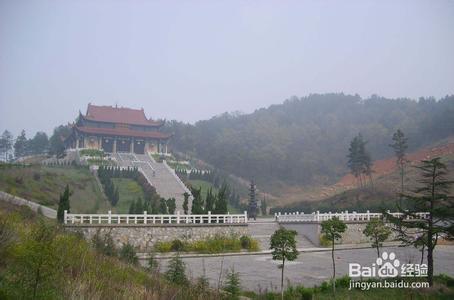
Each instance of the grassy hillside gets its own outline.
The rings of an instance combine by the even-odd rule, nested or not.
[[[0,201],[0,270],[0,299],[157,299],[219,299],[219,295],[207,289],[190,283],[184,286],[174,284],[164,279],[162,275],[154,271],[149,271],[135,263],[126,261],[120,250],[116,256],[114,252],[109,252],[109,256],[98,250],[95,243],[85,241],[77,234],[67,232],[56,223],[32,212],[28,207],[17,207]]]
[[[393,171],[374,178],[373,184],[363,188],[334,186],[330,188],[325,187],[324,190],[333,192],[326,197],[315,200],[308,201],[303,199],[287,205],[278,205],[271,210],[274,211],[288,211],[303,211],[309,213],[317,210],[324,211],[333,211],[346,210],[359,212],[368,210],[375,211],[382,209],[386,209],[395,210],[395,204],[398,199],[398,194],[400,191],[400,176],[398,170]],[[405,188],[409,191],[414,190],[418,184],[417,182],[420,177],[420,172],[416,167],[419,163],[413,162],[406,168],[405,183]],[[454,154],[442,155],[442,162],[446,164],[449,172],[448,178],[454,181]],[[454,186],[452,186],[450,192],[454,195]],[[319,189],[320,194],[323,189]]]
[[[28,199],[53,208],[57,208],[60,193],[64,191],[65,186],[69,185],[70,189],[73,193],[70,198],[71,212],[87,213],[104,212],[110,209],[110,205],[101,190],[95,178],[88,169],[84,168],[64,167],[47,167],[39,165],[33,165],[24,167],[20,166],[0,164],[0,190]]]
[[[127,178],[113,178],[112,180],[115,186],[119,191],[119,200],[114,209],[117,213],[129,213],[129,208],[132,202],[140,198],[144,201],[144,192],[141,186],[135,180]]]

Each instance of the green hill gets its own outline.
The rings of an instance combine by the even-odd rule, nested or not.
[[[109,203],[103,193],[95,177],[87,168],[65,167],[48,167],[40,165],[29,165],[25,166],[6,164],[0,164],[0,190],[47,206],[53,208],[57,208],[60,194],[64,191],[66,185],[69,185],[72,194],[70,198],[70,203],[72,212],[77,213],[88,213],[105,212],[111,208]]]
[[[433,98],[416,101],[408,99],[388,99],[375,96],[368,99],[361,99],[358,95],[330,94],[315,94],[301,98],[294,97],[281,104],[259,109],[250,114],[224,114],[192,125],[174,121],[166,124],[166,130],[175,134],[171,142],[173,147],[179,151],[195,156],[220,169],[248,180],[253,178],[257,183],[259,189],[277,194],[282,187],[318,184],[327,185],[334,183],[347,172],[346,157],[348,146],[352,138],[360,132],[368,142],[367,147],[374,160],[381,159],[393,154],[389,146],[394,132],[400,127],[409,139],[409,152],[438,140],[454,134],[454,96],[448,96],[437,101]]]

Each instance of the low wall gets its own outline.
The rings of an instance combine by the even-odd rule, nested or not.
[[[370,243],[370,239],[363,234],[364,229],[366,228],[367,222],[351,221],[346,221],[347,229],[342,235],[342,237],[339,241],[340,244],[349,244],[366,243]],[[299,236],[300,235],[304,236],[309,240],[316,246],[320,246],[321,227],[320,222],[304,223],[298,223],[282,223],[280,224],[287,229],[289,229],[297,231]],[[393,230],[388,241],[394,240],[397,236]],[[388,226],[392,226],[390,223]]]
[[[136,225],[110,225],[106,224],[100,225],[75,225],[69,224],[65,226],[68,230],[81,233],[87,239],[92,239],[97,232],[102,236],[109,234],[112,236],[116,247],[120,247],[124,244],[129,243],[133,245],[138,252],[150,252],[157,241],[171,241],[175,239],[190,241],[198,240],[217,235],[248,235],[247,224],[189,224],[177,224],[155,225],[140,224]]]

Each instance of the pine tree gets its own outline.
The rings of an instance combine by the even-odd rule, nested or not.
[[[228,211],[227,203],[228,193],[229,195],[228,187],[226,183],[223,183],[223,184],[219,190],[217,197],[215,208],[214,210],[215,214],[226,214]]]
[[[235,272],[234,267],[232,267],[230,271],[227,273],[225,285],[223,289],[227,292],[228,292],[228,297],[227,299],[231,300],[235,300],[239,299],[241,289],[240,284],[240,280],[239,273]]]
[[[160,200],[159,211],[160,209],[160,214],[168,214],[168,208],[167,210],[166,200],[163,198],[161,198]]]
[[[256,186],[253,180],[250,182],[249,195],[248,214],[251,219],[252,217],[255,221],[256,220],[257,214],[257,207],[256,190]]]
[[[8,154],[10,153],[13,143],[13,137],[11,133],[7,130],[5,130],[2,135],[0,139],[0,153],[3,154],[5,162],[6,161],[8,161]]]
[[[135,200],[133,200],[130,205],[129,210],[129,214],[135,214],[136,210],[135,204]]]
[[[444,236],[448,238],[454,238],[454,221],[452,217],[454,214],[454,197],[449,195],[450,188],[454,181],[447,180],[447,169],[446,165],[442,163],[440,157],[429,160],[423,160],[418,168],[421,172],[420,187],[414,190],[413,193],[403,195],[410,204],[409,209],[398,208],[401,216],[396,218],[387,213],[387,218],[392,222],[396,224],[395,229],[398,233],[400,239],[408,244],[412,244],[420,247],[423,245],[427,249],[428,279],[429,285],[433,286],[434,262],[433,252],[440,236]],[[411,219],[419,219],[418,212],[429,212],[428,217],[415,221]],[[414,238],[415,234],[419,236],[418,240]]]
[[[145,211],[144,210],[142,199],[140,196],[137,200],[136,204],[135,205],[135,213],[137,214],[141,214]]]
[[[170,282],[181,285],[186,285],[190,282],[189,281],[186,276],[185,272],[186,268],[185,264],[180,257],[178,253],[177,255],[172,258],[169,262],[168,269],[166,273],[165,272],[165,276]]]
[[[70,210],[70,203],[69,199],[72,193],[69,189],[69,185],[66,185],[64,192],[60,196],[57,212],[57,218],[59,222],[63,223],[64,221],[64,213],[65,209],[69,214]]]
[[[399,203],[402,207],[402,195],[404,192],[404,179],[405,167],[408,161],[406,158],[406,151],[408,147],[407,142],[408,140],[400,129],[398,129],[393,135],[393,143],[389,145],[389,146],[393,148],[396,156],[396,164],[398,167],[400,172],[401,182],[401,189],[400,193],[401,193],[400,199],[400,203]]]
[[[262,202],[261,203],[261,211],[263,216],[267,215],[267,205],[266,200],[264,195]]]
[[[203,201],[201,193],[201,186],[199,189],[193,188],[191,186],[191,192],[193,196],[193,201],[191,211],[192,214],[204,214],[203,203]]]
[[[210,187],[207,193],[205,204],[205,211],[208,212],[213,212],[214,210],[215,200],[216,200],[212,192],[212,188]]]
[[[356,135],[351,142],[348,151],[349,151],[347,156],[348,160],[347,164],[352,174],[357,180],[359,184],[360,187],[362,187],[361,174],[361,164],[359,156],[359,143],[358,138]]]
[[[176,205],[176,201],[175,198],[172,198],[168,199],[166,203],[167,203],[168,213],[171,214],[175,214]]]
[[[189,193],[186,192],[183,194],[184,198],[183,206],[184,214],[186,215],[188,214],[189,206],[189,195],[190,197]]]
[[[25,130],[22,130],[20,135],[16,138],[16,142],[14,144],[14,152],[15,158],[19,158],[25,156],[27,152],[27,146],[28,142],[26,136]]]

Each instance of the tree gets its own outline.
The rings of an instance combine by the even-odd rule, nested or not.
[[[347,229],[347,225],[337,217],[330,218],[332,219],[321,222],[321,232],[326,239],[330,240],[332,247],[332,256],[333,274],[332,279],[333,289],[333,293],[335,293],[335,278],[336,274],[334,254],[335,246],[335,242],[342,237],[341,234]]]
[[[161,198],[160,200],[159,211],[160,209],[160,214],[168,214],[168,210],[166,202],[167,201],[163,198]]]
[[[366,226],[366,227],[363,232],[372,242],[371,246],[377,250],[377,256],[380,257],[380,247],[382,247],[384,241],[386,241],[389,237],[391,233],[392,232],[390,228],[385,225],[382,219],[375,218],[370,220]]]
[[[265,197],[265,195],[263,199],[261,202],[261,212],[263,216],[267,215],[267,205]]]
[[[406,151],[408,147],[407,143],[407,139],[404,134],[399,128],[393,135],[393,143],[389,145],[389,146],[393,148],[396,156],[396,164],[398,167],[400,172],[401,182],[401,189],[400,193],[403,194],[404,192],[404,175],[406,163],[409,161],[406,158]],[[402,205],[402,194],[400,197],[400,205]]]
[[[224,290],[229,293],[228,297],[227,299],[231,300],[235,300],[239,299],[240,291],[241,291],[239,273],[235,272],[234,267],[232,267],[230,271],[227,273],[225,287],[224,285]]]
[[[169,262],[168,269],[165,274],[165,276],[170,282],[181,285],[187,285],[189,282],[187,278],[185,273],[186,267],[179,254],[176,254]]]
[[[135,204],[135,200],[133,200],[130,205],[129,210],[129,214],[135,214],[136,210]]]
[[[47,152],[49,144],[49,142],[47,134],[43,132],[37,132],[33,138],[34,139],[29,140],[29,149],[31,154],[42,154]]]
[[[352,174],[357,180],[359,184],[360,187],[362,187],[361,174],[361,164],[359,154],[359,143],[358,138],[356,135],[351,142],[348,151],[348,156],[347,154],[348,162],[347,164]]]
[[[174,198],[169,198],[166,202],[168,210],[168,213],[171,214],[175,214],[176,206],[176,199]]]
[[[217,199],[214,211],[215,214],[225,214],[228,212],[227,201],[229,194],[228,185],[224,182],[220,188],[218,192]]]
[[[138,261],[138,256],[137,258],[136,252],[132,244],[126,243],[127,244],[123,244],[122,249],[121,247],[119,255],[121,260],[125,261],[125,262],[133,265],[137,265]]]
[[[205,204],[205,211],[208,212],[213,212],[215,207],[216,197],[213,195],[212,188],[210,187],[207,192],[207,194]]]
[[[256,220],[257,214],[257,207],[256,190],[256,186],[253,180],[250,182],[249,195],[248,214],[251,219],[252,217],[255,221]]]
[[[4,160],[7,161],[8,159],[8,155],[11,150],[13,143],[13,137],[11,133],[7,130],[5,130],[0,138],[0,153],[4,155]]]
[[[72,193],[69,189],[69,185],[66,185],[64,192],[60,196],[57,212],[57,218],[59,222],[63,223],[64,221],[64,213],[65,209],[69,214],[70,210],[70,203],[69,199],[72,194]]]
[[[447,180],[447,169],[446,165],[442,163],[440,158],[437,157],[430,160],[423,160],[420,166],[417,166],[421,173],[421,179],[418,180],[420,187],[416,188],[411,194],[404,194],[403,196],[410,204],[408,209],[398,208],[401,214],[398,218],[386,213],[386,215],[390,221],[396,224],[395,229],[398,233],[399,238],[408,244],[412,244],[416,246],[424,246],[427,250],[428,278],[429,286],[433,285],[434,262],[433,253],[439,237],[444,235],[445,237],[449,238],[454,236],[454,222],[452,217],[454,214],[454,197],[448,195],[450,188],[454,181]],[[428,216],[421,219],[417,212],[427,212]],[[415,235],[420,237],[415,240]]]
[[[371,157],[369,153],[366,149],[367,140],[366,142],[360,133],[354,137],[349,146],[347,158],[349,159],[347,164],[351,171],[351,172],[359,182],[359,186],[362,187],[366,184],[365,179],[363,181],[363,175],[369,178],[372,184],[372,162]]]
[[[153,273],[157,271],[159,268],[159,263],[157,259],[156,260],[155,255],[153,252],[149,254],[148,264],[147,267],[148,271]]]
[[[50,137],[49,142],[49,153],[58,157],[62,157],[64,154],[65,147],[64,142],[65,138],[66,138],[70,135],[71,131],[70,127],[66,125],[60,125],[54,129],[53,135]]]
[[[27,150],[28,144],[26,136],[25,130],[22,130],[20,135],[16,138],[16,140],[14,144],[14,155],[16,159],[24,156],[27,154]]]
[[[188,215],[186,214],[188,214],[189,206],[189,195],[190,197],[189,193],[186,192],[183,194],[184,198],[183,206],[184,214]]]
[[[204,204],[203,206],[203,201],[201,193],[201,187],[198,189],[191,187],[191,192],[193,196],[193,200],[191,209],[191,213],[194,214],[203,214],[204,212],[204,208],[203,210]]]
[[[280,266],[281,270],[281,299],[283,299],[283,290],[284,277],[285,261],[287,260],[292,261],[296,259],[299,253],[296,248],[296,242],[295,238],[297,234],[297,232],[293,230],[288,230],[284,228],[279,228],[281,229],[276,230],[271,237],[270,244],[270,249],[272,249],[272,256],[273,260],[279,260],[283,262]]]
[[[18,299],[48,299],[59,298],[56,294],[57,283],[59,278],[59,271],[55,271],[61,268],[58,264],[59,260],[55,258],[57,251],[57,233],[54,226],[42,221],[37,226],[32,226],[30,235],[14,247],[15,262],[12,266],[11,272],[14,276],[13,285],[17,285],[16,288],[18,295]]]

